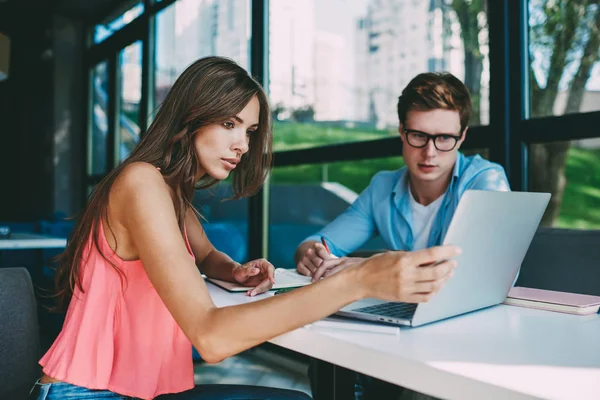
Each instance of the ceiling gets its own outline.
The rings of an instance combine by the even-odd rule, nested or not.
[[[47,15],[60,15],[86,23],[95,23],[105,18],[110,12],[124,3],[133,1],[129,0],[0,0],[0,15],[22,18],[23,14],[38,15],[42,14]]]

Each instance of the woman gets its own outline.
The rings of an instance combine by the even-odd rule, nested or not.
[[[195,62],[177,79],[147,132],[129,157],[98,184],[60,259],[56,277],[59,305],[69,307],[63,329],[41,361],[43,376],[34,388],[38,399],[139,398],[207,399],[211,398],[284,399],[305,398],[301,393],[274,389],[226,386],[194,387],[191,344],[209,364],[217,362],[281,334],[331,314],[346,304],[363,297],[376,297],[400,301],[426,301],[450,275],[455,261],[447,261],[431,268],[417,268],[422,264],[448,259],[457,254],[456,249],[445,247],[408,255],[398,252],[375,257],[332,277],[284,295],[233,307],[215,308],[201,274],[254,287],[248,295],[261,293],[271,288],[274,278],[272,265],[263,258],[240,265],[214,248],[207,238],[191,203],[195,186],[206,187],[226,178],[234,170],[233,185],[236,198],[253,194],[264,183],[271,161],[270,113],[266,96],[260,86],[240,67],[230,60],[209,56]]]

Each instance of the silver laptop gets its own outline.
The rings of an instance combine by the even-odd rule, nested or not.
[[[469,190],[462,195],[445,237],[443,243],[460,246],[462,254],[456,258],[458,265],[453,276],[429,302],[417,304],[388,302],[375,299],[365,299],[350,304],[336,313],[341,316],[386,323],[396,325],[418,326],[502,303],[505,299],[516,278],[520,267],[550,199],[550,193],[504,192]]]

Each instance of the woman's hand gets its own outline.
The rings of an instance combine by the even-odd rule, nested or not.
[[[364,261],[364,258],[354,257],[341,257],[339,258],[333,257],[323,261],[313,274],[312,282],[315,282],[322,278],[328,277],[345,269],[353,265]]]
[[[431,299],[452,276],[457,263],[453,258],[460,254],[460,248],[445,245],[412,252],[390,251],[372,256],[359,264],[355,264],[345,270],[356,270],[360,275],[357,280],[365,291],[362,298],[378,298],[384,300],[399,302],[415,303],[426,302]]]
[[[274,273],[275,268],[270,262],[265,259],[258,259],[256,260],[250,261],[242,265],[238,265],[234,267],[232,273],[235,281],[245,286],[254,287],[246,293],[248,294],[246,295],[253,296],[270,290],[275,282]]]

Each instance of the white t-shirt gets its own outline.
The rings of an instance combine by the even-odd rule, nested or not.
[[[442,203],[445,196],[445,193],[427,206],[422,205],[415,200],[410,189],[409,188],[410,198],[410,203],[412,215],[412,227],[414,238],[414,245],[413,250],[418,250],[426,248],[427,246],[433,222]]]

